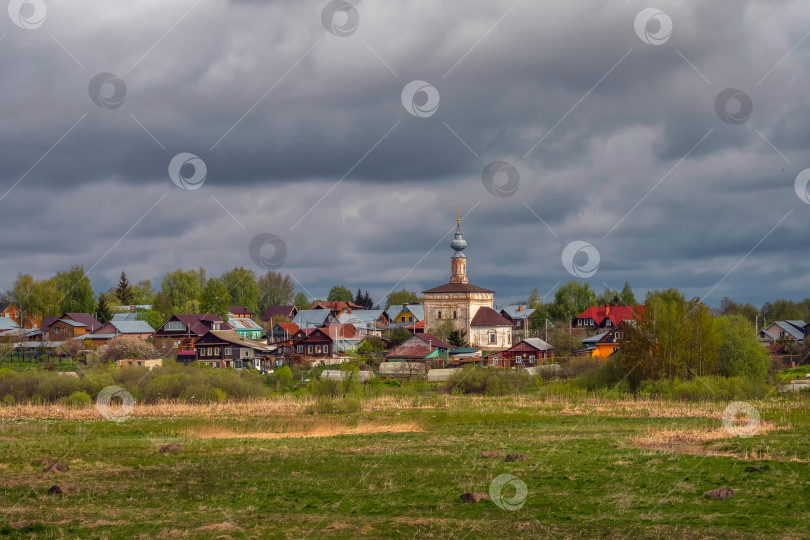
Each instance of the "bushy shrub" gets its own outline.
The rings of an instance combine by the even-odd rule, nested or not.
[[[83,391],[78,391],[70,394],[68,397],[64,398],[64,404],[75,407],[87,407],[92,403],[92,399],[90,395]]]
[[[99,366],[83,372],[77,376],[42,370],[33,370],[18,372],[4,369],[0,371],[0,393],[4,404],[29,402],[38,403],[51,403],[60,401],[77,392],[85,392],[92,400],[104,388],[111,385],[118,385],[129,391],[138,402],[150,403],[174,399],[208,402],[217,402],[229,399],[239,400],[269,395],[269,391],[263,383],[260,375],[247,369],[241,372],[225,369],[212,369],[199,366],[185,366],[172,362],[168,362],[151,370],[140,367]]]
[[[320,397],[315,403],[306,407],[305,412],[308,414],[346,414],[358,412],[362,410],[362,403],[359,398],[352,397],[348,397],[344,399],[331,399],[327,397]]]
[[[451,375],[446,384],[447,388],[454,394],[473,394],[502,395],[511,394],[523,390],[527,382],[527,378],[522,373],[495,368],[487,368],[468,366]]]
[[[98,350],[100,362],[108,362],[132,358],[158,358],[159,354],[152,344],[143,339],[132,336],[120,336],[110,340]]]

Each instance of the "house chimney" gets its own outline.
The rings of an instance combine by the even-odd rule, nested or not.
[[[523,310],[523,306],[519,305],[518,307],[518,311],[522,311]]]
[[[610,310],[611,306],[610,304],[605,304],[605,314],[606,316],[609,315]]]

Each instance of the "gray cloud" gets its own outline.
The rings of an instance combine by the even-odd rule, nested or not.
[[[111,284],[123,268],[134,279],[154,279],[175,268],[205,266],[212,274],[250,264],[249,240],[261,231],[280,235],[289,247],[285,266],[313,295],[324,296],[334,282],[366,288],[378,299],[394,285],[423,290],[448,278],[448,236],[424,256],[452,227],[456,206],[471,212],[464,224],[473,281],[496,290],[500,299],[519,299],[535,286],[544,293],[570,278],[560,263],[562,248],[572,240],[587,240],[600,250],[602,264],[590,282],[595,288],[620,287],[627,279],[638,289],[676,286],[693,296],[709,292],[792,208],[793,212],[712,294],[711,303],[725,295],[758,302],[782,296],[803,298],[808,285],[807,240],[803,233],[810,209],[793,194],[793,179],[806,165],[809,40],[787,53],[805,36],[810,10],[799,2],[730,2],[662,4],[675,26],[669,42],[659,46],[646,45],[634,34],[633,21],[640,7],[591,1],[554,5],[524,2],[495,26],[515,4],[507,0],[478,5],[356,2],[361,21],[354,35],[342,39],[325,32],[319,14],[325,2],[210,2],[107,7],[85,1],[49,5],[45,23],[37,30],[21,30],[8,21],[1,26],[0,137],[3,146],[0,196],[19,182],[0,203],[5,230],[0,261],[0,287],[7,287],[19,270],[44,277],[71,264],[84,264],[98,290]],[[205,186],[194,192],[179,191],[167,178],[168,161],[181,151],[199,155],[209,168]],[[400,90],[414,78],[431,82],[442,96],[437,113],[427,119],[410,116],[400,104]],[[495,158],[518,168],[522,182],[514,197],[496,198],[483,188],[480,171]],[[755,109],[743,126],[726,125],[714,112],[715,96],[729,86],[750,94]],[[99,72],[116,73],[127,85],[126,101],[117,109],[99,109],[88,96],[89,81]],[[121,241],[121,237],[167,192],[168,196]]]

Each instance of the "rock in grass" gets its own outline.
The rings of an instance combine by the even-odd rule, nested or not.
[[[64,463],[48,458],[41,460],[40,464],[44,467],[43,472],[53,471],[64,472],[69,470],[69,467]]]
[[[523,461],[528,460],[529,456],[525,454],[509,454],[505,457],[504,461],[506,462]]]
[[[167,444],[169,445],[165,445],[160,448],[160,452],[163,453],[177,452],[181,451],[181,446],[176,444]]]
[[[500,452],[498,451],[483,451],[481,457],[484,458],[495,458],[500,457]]]
[[[746,467],[745,472],[760,472],[762,469],[758,466],[748,466],[750,467]]]
[[[703,494],[703,498],[709,498],[721,500],[732,498],[736,495],[731,488],[727,487],[722,487],[717,489],[708,491]]]
[[[491,500],[490,494],[484,493],[475,493],[469,492],[467,493],[463,493],[460,497],[463,502],[468,503],[478,503],[483,500]]]
[[[60,486],[56,485],[54,485],[49,488],[48,493],[50,495],[59,495],[63,494],[63,491]]]

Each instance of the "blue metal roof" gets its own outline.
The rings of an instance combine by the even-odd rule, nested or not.
[[[327,309],[319,309],[315,310],[300,310],[292,321],[300,327],[298,328],[315,327],[319,327],[324,325],[331,311]]]
[[[154,329],[145,321],[139,320],[111,320],[110,323],[115,327],[118,332],[123,334],[146,333],[153,333]]]
[[[515,319],[524,319],[530,317],[536,310],[532,308],[528,308],[524,305],[508,305],[501,308],[500,307],[500,311],[504,311],[510,318]]]

